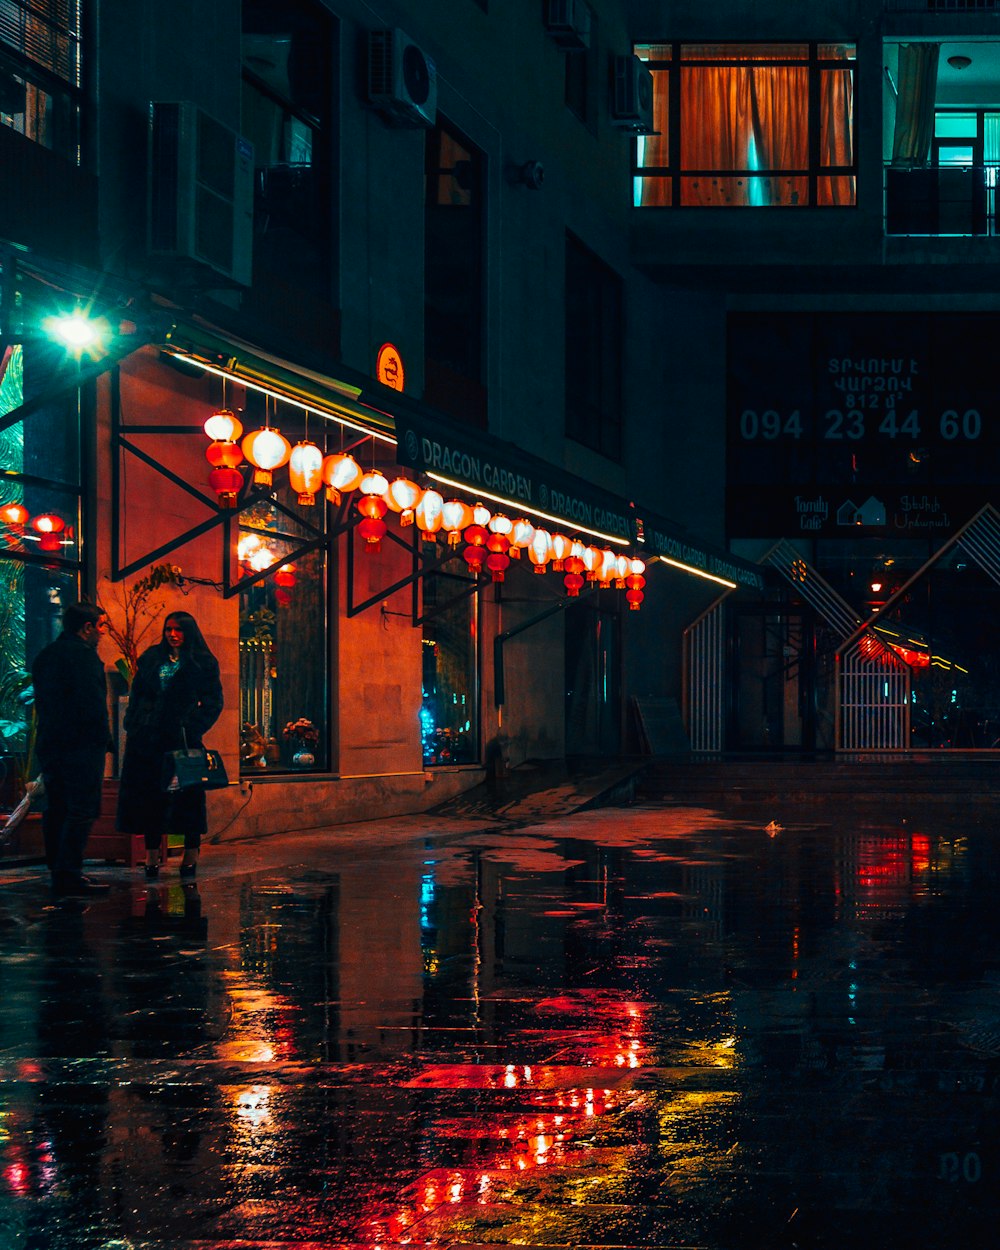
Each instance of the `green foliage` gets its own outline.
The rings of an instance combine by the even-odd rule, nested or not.
[[[14,759],[19,792],[23,793],[24,787],[34,776],[34,754],[37,726],[33,687],[31,675],[23,670],[7,671],[0,676],[0,734],[4,749]]]

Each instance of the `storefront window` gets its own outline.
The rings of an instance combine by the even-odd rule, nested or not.
[[[28,399],[36,399],[52,387],[52,363],[43,351],[13,343],[0,356],[0,626],[0,748],[4,774],[30,767],[30,664],[36,653],[59,633],[62,608],[79,597],[80,464],[77,390],[66,391],[35,409],[25,421],[14,420],[14,414]]]
[[[267,771],[319,772],[330,768],[330,742],[327,703],[328,676],[326,551],[323,530],[325,507],[321,501],[310,509],[298,504],[286,481],[276,484],[273,493],[250,502],[241,512],[238,545],[239,571],[247,586],[241,593],[240,632],[240,672],[241,770],[248,773]]]
[[[461,592],[470,584],[468,578],[429,576],[424,586],[423,662],[421,724],[423,760],[425,766],[477,763],[479,759],[478,596]]]

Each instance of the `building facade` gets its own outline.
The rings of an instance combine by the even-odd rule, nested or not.
[[[768,570],[769,590],[755,602],[733,597],[706,616],[693,651],[711,682],[693,680],[688,732],[727,750],[993,749],[997,744],[998,685],[991,625],[996,588],[996,405],[991,363],[997,306],[996,145],[998,71],[994,0],[888,0],[877,4],[631,5],[636,52],[653,75],[652,132],[635,141],[632,234],[634,263],[660,284],[672,320],[664,348],[674,430],[698,429],[708,472],[687,476],[676,500],[679,514],[710,497],[710,509],[724,515],[728,546]]]
[[[227,708],[212,737],[241,783],[212,798],[215,827],[231,836],[423,809],[520,762],[671,749],[759,751],[992,747],[1000,714],[986,624],[997,578],[992,455],[997,436],[990,363],[997,305],[995,179],[1000,112],[992,3],[686,4],[472,0],[385,4],[219,0],[208,31],[199,6],[9,0],[0,17],[0,304],[4,554],[3,719],[9,755],[25,753],[24,672],[71,597],[98,596],[116,623],[122,655],[105,654],[115,701],[127,698],[129,653],[155,640],[164,610],[192,610],[222,663]]]
[[[376,16],[367,4],[221,0],[206,31],[202,7],[11,0],[0,23],[0,128],[2,287],[6,738],[9,754],[24,756],[29,718],[18,698],[31,657],[52,635],[65,601],[95,595],[112,616],[119,655],[105,653],[115,706],[122,705],[135,652],[157,639],[166,610],[191,610],[221,662],[227,706],[211,740],[227,757],[234,785],[212,798],[213,823],[229,837],[425,809],[493,773],[532,759],[611,755],[638,749],[637,697],[680,700],[680,633],[725,587],[762,584],[754,564],[729,555],[711,499],[679,514],[672,497],[687,472],[671,431],[662,346],[672,320],[658,282],[631,263],[629,185],[641,101],[615,96],[613,68],[636,69],[627,5],[392,4]]]

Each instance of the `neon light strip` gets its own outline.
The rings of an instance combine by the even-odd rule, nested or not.
[[[247,379],[238,374],[208,364],[190,355],[174,351],[169,353],[175,358],[197,367],[215,376],[235,382],[244,387],[259,392],[305,411],[336,422],[346,427],[395,447],[397,443],[396,438],[381,433],[324,409],[313,407],[283,393],[269,388]]]
[[[733,589],[737,588],[738,583],[729,580],[667,557],[661,555],[655,558],[664,563],[680,570],[717,583]]]
[[[630,546],[629,540],[580,526],[575,522],[534,509],[525,509],[522,502],[484,492],[469,485],[428,471],[426,476],[436,481],[475,495],[479,498],[487,499],[527,513],[527,515],[538,517],[570,529],[575,533],[583,533],[622,546]]]

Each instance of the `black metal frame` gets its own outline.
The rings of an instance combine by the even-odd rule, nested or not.
[[[454,604],[475,593],[480,593],[489,585],[496,585],[498,596],[501,585],[476,578],[472,583],[454,573],[441,572],[442,566],[454,559],[456,552],[432,560],[421,553],[421,531],[414,524],[412,537],[407,541],[388,530],[384,538],[412,551],[412,566],[409,574],[377,592],[361,603],[355,603],[353,599],[356,555],[353,535],[349,538],[347,546],[347,617],[353,618],[407,586],[411,586],[411,625],[416,628]],[[420,579],[432,573],[465,583],[465,589],[444,603],[436,606],[433,612],[421,614],[418,591]],[[348,527],[353,530],[356,520]]]

